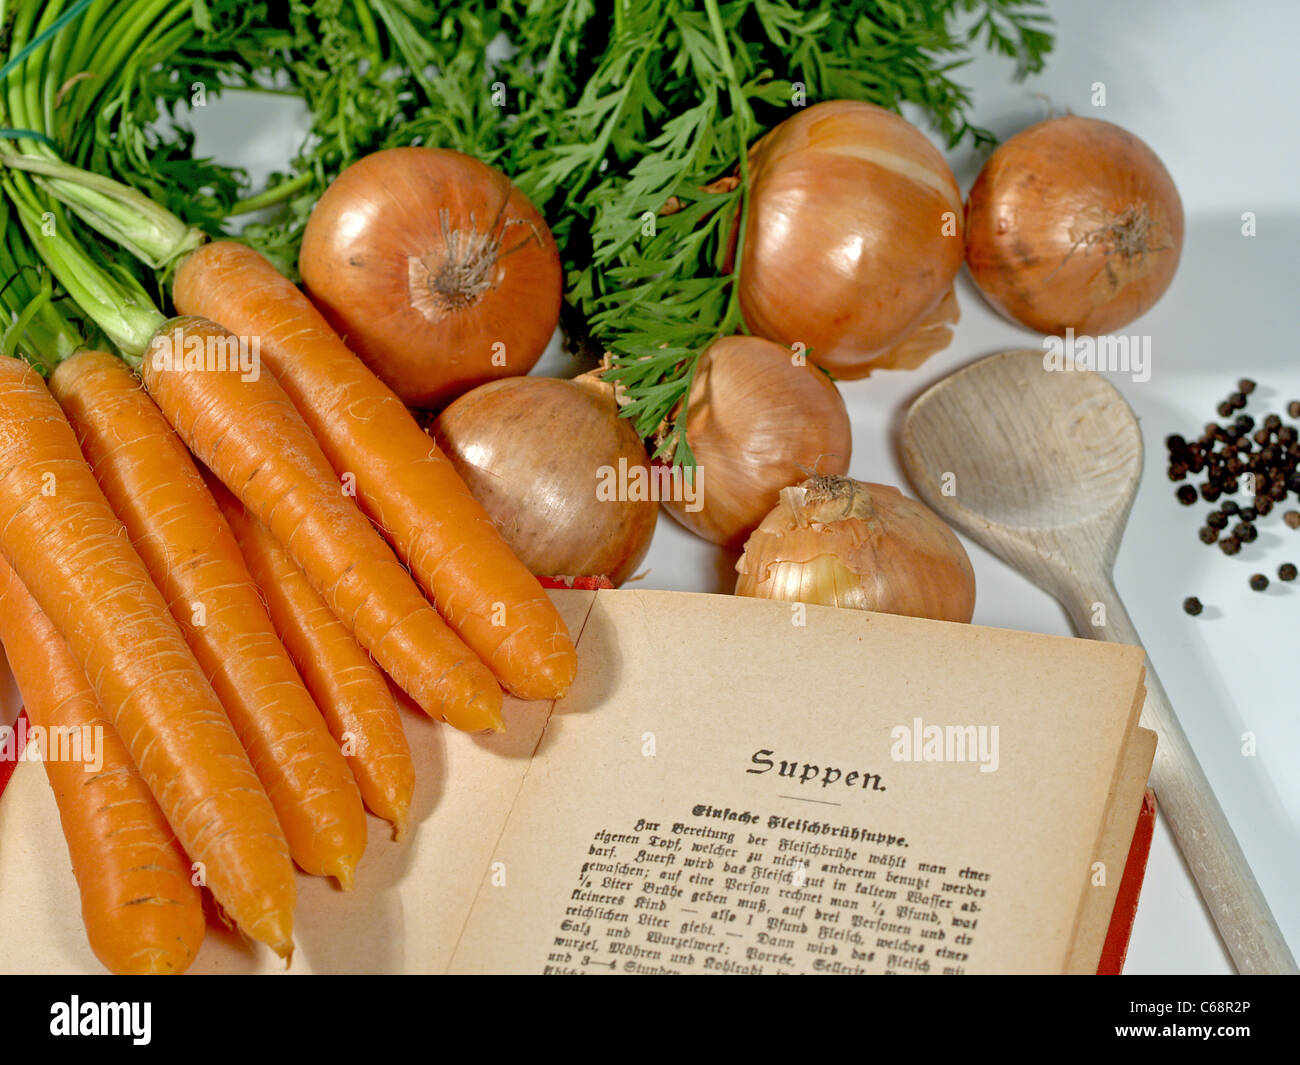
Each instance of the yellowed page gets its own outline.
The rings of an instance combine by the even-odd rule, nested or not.
[[[344,893],[322,878],[299,874],[293,973],[437,973],[445,971],[475,892],[549,713],[551,703],[523,703],[507,697],[504,709],[507,733],[490,737],[463,734],[415,712],[403,714],[418,774],[410,838],[396,844],[386,823],[369,816],[369,840],[353,892]],[[88,945],[80,918],[80,903],[50,786],[39,763],[20,763],[0,799],[0,973],[103,973]],[[210,924],[207,937],[192,973],[283,972],[284,966],[272,954]],[[550,591],[575,639],[579,635],[595,592],[582,590]]]
[[[1126,742],[1135,727],[1141,651],[1097,642],[718,596],[623,590],[598,592],[580,644],[580,680],[553,713],[483,882],[451,968],[466,972],[1060,972],[1066,963],[1081,901],[1080,870],[1090,863]],[[956,744],[937,751],[951,760],[896,760],[904,740],[929,726],[986,729],[986,755],[997,738],[997,761],[957,760]]]
[[[1096,974],[1140,812],[1156,747],[1157,737],[1153,731],[1138,727],[1125,753],[1123,765],[1115,786],[1096,853],[1084,875],[1085,888],[1075,942],[1065,970],[1070,973]]]

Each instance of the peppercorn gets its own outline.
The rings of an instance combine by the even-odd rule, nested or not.
[[[1242,521],[1247,522],[1252,522],[1256,520],[1258,516],[1258,512],[1256,506],[1247,506],[1240,509],[1239,515]]]
[[[1258,536],[1258,532],[1254,525],[1244,521],[1242,521],[1232,528],[1233,535],[1243,543],[1250,543],[1256,540]]]
[[[1239,434],[1249,433],[1255,426],[1255,420],[1249,415],[1242,414],[1235,419],[1233,426]]]
[[[1248,404],[1245,395],[1239,392],[1234,392],[1227,397],[1227,401],[1233,409],[1239,410],[1244,408]]]
[[[1289,582],[1295,580],[1297,576],[1297,568],[1295,564],[1289,563],[1283,563],[1278,570],[1278,575],[1281,580],[1285,582]]]
[[[1226,515],[1236,515],[1239,511],[1239,506],[1234,500],[1225,500],[1220,507],[1221,512]]]
[[[1235,409],[1234,405],[1229,401],[1224,401],[1219,404],[1217,408],[1217,412],[1220,416],[1225,418],[1230,417]]]
[[[1197,597],[1193,596],[1185,599],[1183,603],[1183,608],[1186,613],[1192,616],[1196,616],[1202,613],[1203,605]]]
[[[1300,529],[1300,511],[1290,510],[1284,513],[1283,518],[1286,525],[1292,529]]]
[[[1228,516],[1220,511],[1211,511],[1206,518],[1206,525],[1213,529],[1221,530],[1227,527],[1228,521]]]
[[[1216,485],[1207,482],[1201,486],[1200,491],[1201,498],[1207,502],[1214,502],[1218,500],[1221,494],[1221,489]]]
[[[1255,504],[1255,508],[1259,516],[1265,516],[1269,514],[1274,507],[1274,501],[1269,495],[1261,495],[1256,497]]]
[[[1182,463],[1175,465],[1171,465],[1168,471],[1168,476],[1169,480],[1175,482],[1185,480],[1189,471],[1188,466]]]
[[[1254,433],[1254,441],[1262,446],[1267,444],[1272,440],[1272,435],[1267,429],[1261,428]]]
[[[1293,418],[1300,418],[1300,400],[1293,400],[1288,405],[1287,410],[1289,415]]]
[[[1269,585],[1269,580],[1264,574],[1253,574],[1250,579],[1250,585],[1253,590],[1260,592],[1265,591]]]
[[[1191,485],[1185,485],[1177,490],[1176,496],[1180,503],[1187,506],[1194,504],[1197,501],[1198,495],[1197,489]]]
[[[1219,541],[1219,547],[1225,555],[1234,555],[1240,552],[1242,546],[1241,541],[1235,536],[1231,535]]]
[[[1238,391],[1245,395],[1252,394],[1256,387],[1256,382],[1248,378],[1241,378],[1238,383]]]
[[[1296,443],[1300,438],[1300,434],[1294,426],[1283,426],[1277,429],[1277,439],[1280,444],[1289,445]]]
[[[1208,545],[1217,542],[1219,535],[1219,530],[1212,526],[1207,525],[1199,530],[1199,537],[1202,542]]]
[[[1262,423],[1262,427],[1266,430],[1275,431],[1280,428],[1282,424],[1281,419],[1276,413],[1271,413],[1266,415]]]

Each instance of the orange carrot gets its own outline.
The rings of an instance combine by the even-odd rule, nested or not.
[[[232,722],[271,801],[296,862],[310,874],[334,876],[347,889],[366,843],[366,825],[360,795],[344,758],[277,635],[234,538],[183,444],[127,366],[113,355],[86,350],[61,362],[50,378],[50,388],[69,419],[99,485],[123,524]]]
[[[4,560],[0,557],[0,637],[24,699],[28,717],[47,737],[43,762],[57,805],[81,899],[83,921],[91,948],[105,967],[115,974],[180,974],[192,963],[206,930],[200,889],[192,883],[191,865],[63,639]],[[56,747],[80,747],[81,760],[56,758]],[[61,744],[49,741],[52,736],[67,737]]]
[[[386,543],[346,493],[305,423],[275,379],[255,365],[243,372],[229,354],[236,339],[214,323],[199,318],[177,318],[158,331],[147,348],[141,370],[146,387],[186,445],[283,544],[336,615],[389,674],[427,713],[468,731],[501,728],[501,691],[487,668],[442,621]]]
[[[185,640],[80,453],[73,431],[41,379],[23,362],[0,357],[0,550],[30,593],[63,636],[181,844],[226,913],[248,934],[286,956],[291,953],[295,883],[287,845],[270,803],[230,723]]]
[[[382,674],[313,588],[302,571],[267,529],[248,515],[241,504],[209,474],[208,483],[237,540],[252,577],[262,591],[271,618],[285,646],[321,710],[336,741],[341,744],[367,807],[394,825],[396,839],[404,833],[415,782],[415,771],[398,707]]]
[[[508,547],[453,467],[392,391],[351,352],[304,295],[255,250],[233,242],[216,242],[197,249],[179,268],[174,293],[178,310],[211,318],[237,334],[259,337],[261,355],[304,417],[339,476],[353,475],[360,505],[388,537],[449,624],[482,657],[508,691],[523,699],[554,699],[565,693],[576,671],[576,654],[563,622],[538,583]]]

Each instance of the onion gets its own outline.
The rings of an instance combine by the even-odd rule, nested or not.
[[[1145,143],[1118,126],[1102,120],[1067,115],[1036,124],[1003,143],[988,160],[972,188],[967,209],[967,259],[972,276],[991,304],[1006,316],[1044,334],[1105,334],[1128,324],[1152,306],[1170,284],[1180,259],[1185,221],[1180,199],[1168,171]]]
[[[826,375],[776,343],[754,337],[738,336],[718,339],[701,356],[688,398],[686,437],[696,459],[696,499],[689,507],[684,499],[664,502],[671,516],[697,535],[718,544],[738,548],[776,502],[781,489],[807,476],[810,470],[841,473],[848,469],[851,452],[851,426],[842,397]]]
[[[782,491],[780,501],[751,536],[737,565],[736,595],[827,605],[956,622],[970,622],[974,607],[974,574],[968,557],[958,538],[934,512],[890,486],[858,482],[842,476],[815,477]]]
[[[959,187],[943,156],[918,129],[894,113],[863,102],[840,100],[815,104],[783,122],[758,142],[751,155],[751,194],[739,285],[740,306],[752,332],[787,346],[804,345],[810,360],[843,378],[858,378],[881,366],[900,365],[889,357],[892,349],[935,315],[955,321],[955,296],[941,306],[963,261],[962,205]],[[951,333],[941,328],[928,337],[925,351],[911,351],[904,363],[912,365],[948,344]]]
[[[643,446],[631,423],[618,415],[613,388],[590,374],[571,381],[537,377],[515,377],[482,385],[454,401],[434,422],[433,435],[510,546],[535,575],[607,576],[616,586],[628,578],[645,557],[654,531],[659,507],[647,490],[652,472]]]
[[[437,406],[485,381],[529,372],[557,327],[562,293],[562,272],[556,244],[542,216],[505,175],[469,156],[451,150],[411,147],[377,151],[346,168],[320,198],[306,226],[298,265],[309,295],[357,354],[410,406]]]

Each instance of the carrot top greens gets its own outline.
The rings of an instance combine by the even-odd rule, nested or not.
[[[124,180],[190,224],[216,235],[237,216],[275,207],[271,217],[249,225],[242,236],[292,276],[307,215],[327,184],[348,163],[379,148],[418,143],[462,150],[506,171],[546,216],[561,248],[566,272],[567,328],[578,347],[613,353],[612,374],[632,402],[623,411],[648,438],[668,420],[680,427],[696,358],[712,339],[744,328],[726,255],[733,219],[746,202],[745,148],[800,106],[838,97],[922,109],[948,144],[992,142],[992,134],[970,121],[971,99],[957,72],[981,46],[1014,60],[1018,75],[1038,71],[1053,43],[1040,0],[374,0],[250,4],[237,0],[98,0],[57,32],[38,69],[30,63],[4,83],[6,97],[25,96],[40,115],[39,129],[68,162]],[[299,95],[310,109],[312,130],[284,172],[254,194],[240,171],[195,156],[183,113],[226,85]],[[0,1],[10,52],[85,0]],[[683,433],[660,434],[660,454],[692,462]],[[729,174],[741,178],[735,188],[715,192],[704,187]],[[27,141],[23,152],[48,150],[40,141]],[[675,196],[679,211],[659,213]]]

